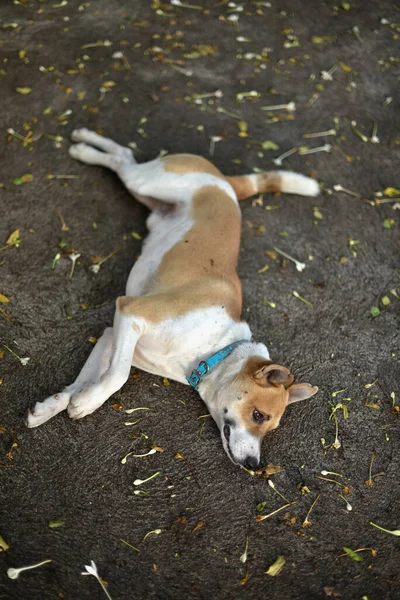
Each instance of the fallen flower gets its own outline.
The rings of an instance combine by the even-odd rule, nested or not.
[[[12,568],[12,567],[7,570],[7,574],[9,578],[13,579],[17,579],[22,571],[32,569],[40,566],[47,563],[52,562],[52,559],[48,559],[36,564],[19,568]]]
[[[306,138],[312,138],[328,136],[337,134],[336,129],[331,129],[329,130],[320,132],[303,134],[303,137]]]
[[[82,572],[81,575],[91,575],[95,577],[99,582],[106,595],[109,600],[113,600],[112,599],[105,586],[102,580],[98,574],[96,565],[95,565],[94,561],[91,561],[91,566],[85,565],[86,572]]]
[[[282,251],[278,248],[274,246],[275,247],[273,247],[275,251],[284,256],[295,264],[296,268],[299,272],[303,271],[306,267],[306,265],[307,264],[300,262],[294,258]]]
[[[400,530],[390,530],[383,528],[371,521],[370,520],[369,524],[375,527],[380,530],[393,535],[400,537]]]
[[[248,536],[246,536],[246,540],[244,553],[241,555],[239,560],[244,564],[247,560],[248,544]]]
[[[308,155],[313,153],[322,152],[331,152],[332,147],[331,144],[326,144],[322,146],[309,149],[310,148],[299,148],[299,154],[302,155]]]
[[[22,365],[22,366],[26,366],[28,363],[30,359],[30,357],[26,357],[22,358],[10,348],[7,345],[3,344],[2,344],[9,352],[19,360]]]
[[[68,255],[70,256],[69,257],[72,262],[72,265],[71,270],[69,275],[69,279],[72,280],[72,278],[74,271],[76,261],[80,258],[81,254],[79,253],[72,253]]]
[[[142,542],[144,542],[147,538],[149,536],[152,534],[154,534],[158,535],[162,533],[162,530],[160,528],[147,532],[143,538]]]
[[[160,472],[156,472],[151,476],[144,480],[138,479],[136,479],[133,483],[133,485],[137,486],[142,485],[142,484],[147,482],[154,478],[160,474]]]
[[[297,147],[289,150],[278,157],[277,156],[274,160],[273,158],[272,161],[276,166],[281,166],[284,159],[297,152],[298,150],[298,148]]]
[[[262,106],[261,109],[264,110],[268,111],[273,110],[286,110],[289,112],[295,112],[296,108],[296,106],[295,102],[290,102],[286,104],[275,105],[269,106]]]
[[[310,306],[312,306],[312,303],[307,300],[300,295],[297,291],[293,291],[292,293],[294,297],[295,297],[304,303]]]
[[[296,502],[291,502],[286,504],[272,512],[267,515],[257,515],[255,518],[256,522],[259,522],[271,517],[272,516],[276,514],[282,510],[292,505],[296,504]]]
[[[155,449],[151,449],[149,452],[142,454],[135,454],[132,452],[130,452],[123,457],[120,462],[125,465],[127,461],[127,457],[131,456],[136,457],[145,457],[153,454],[157,452],[156,451]]]

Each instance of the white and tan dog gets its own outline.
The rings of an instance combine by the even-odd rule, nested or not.
[[[198,390],[220,430],[224,448],[234,463],[253,468],[259,464],[261,441],[266,434],[277,427],[287,405],[311,397],[319,390],[307,383],[293,384],[294,376],[283,366],[272,363],[266,345],[252,341],[249,326],[241,318],[242,303],[241,286],[236,270],[240,240],[241,216],[238,201],[259,192],[284,192],[315,196],[320,191],[315,181],[301,175],[284,171],[238,177],[226,177],[206,159],[192,155],[171,155],[142,164],[136,163],[131,150],[86,129],[73,131],[72,138],[76,143],[69,150],[71,156],[85,163],[107,167],[117,173],[128,189],[137,199],[152,210],[146,224],[150,232],[144,244],[142,254],[133,267],[127,282],[126,295],[117,299],[114,326],[107,329],[97,343],[75,382],[61,392],[38,403],[27,413],[27,427],[36,427],[67,408],[71,419],[80,419],[96,410],[127,381],[132,366],[191,385]]]

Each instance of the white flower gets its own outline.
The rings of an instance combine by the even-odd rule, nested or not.
[[[91,575],[95,577],[99,582],[106,595],[109,600],[113,600],[112,599],[111,597],[98,574],[96,565],[93,560],[92,560],[90,565],[85,565],[86,572],[82,572],[81,575]]]
[[[321,71],[321,76],[323,80],[328,81],[333,81],[333,78],[331,74],[327,71],[323,71],[325,70]]]
[[[48,559],[36,564],[19,568],[12,568],[12,567],[7,570],[7,574],[9,578],[13,579],[17,579],[22,571],[32,569],[40,566],[47,563],[52,562],[52,559]]]

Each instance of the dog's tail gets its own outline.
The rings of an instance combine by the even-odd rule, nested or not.
[[[320,190],[318,183],[314,180],[303,175],[286,171],[271,171],[258,174],[252,174],[245,176],[227,176],[226,180],[232,185],[239,200],[242,200],[258,193],[269,192],[282,192],[302,195],[307,196],[317,196]]]

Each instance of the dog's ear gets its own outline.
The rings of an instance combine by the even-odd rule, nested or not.
[[[289,389],[289,397],[288,404],[304,400],[311,397],[317,393],[319,388],[317,386],[313,386],[307,383],[303,383],[299,384],[291,385]]]
[[[294,377],[287,368],[281,365],[275,364],[270,362],[266,362],[263,366],[253,373],[253,377],[261,384],[284,385],[286,389],[293,383]]]

